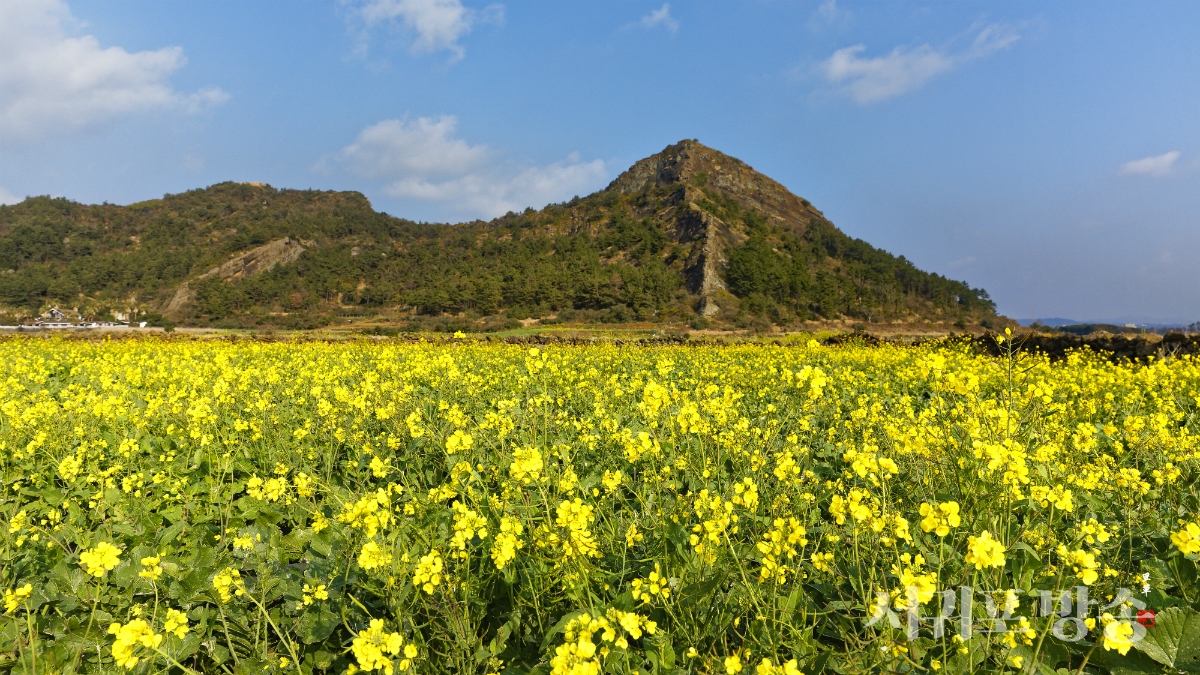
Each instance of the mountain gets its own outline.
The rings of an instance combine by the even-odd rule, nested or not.
[[[1020,325],[1028,327],[1037,324],[1043,326],[1055,328],[1068,325],[1076,325],[1082,323],[1076,320],[1056,317],[1041,319],[1024,319],[1019,321]]]
[[[33,315],[52,306],[71,307],[92,316],[131,311],[189,325],[312,327],[353,315],[390,319],[450,316],[491,326],[517,319],[555,316],[580,321],[653,321],[790,324],[815,319],[990,322],[998,317],[985,291],[916,269],[910,262],[845,235],[808,202],[740,161],[688,139],[634,164],[602,191],[536,211],[453,225],[419,223],[376,212],[361,193],[281,190],[257,183],[226,183],[130,205],[83,205],[60,198],[38,197],[0,208],[0,308],[10,316]]]

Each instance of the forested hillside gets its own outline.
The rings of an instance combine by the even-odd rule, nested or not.
[[[743,163],[693,141],[684,141],[634,165],[604,190],[572,201],[495,219],[454,225],[417,223],[374,211],[360,193],[280,190],[264,185],[227,183],[127,206],[82,204],[42,196],[0,209],[0,305],[10,318],[34,316],[52,306],[75,308],[92,317],[134,310],[161,320],[196,325],[305,327],[319,325],[348,316],[375,316],[389,320],[442,316],[491,327],[514,319],[549,317],[602,322],[661,321],[726,324],[768,321],[782,325],[813,319],[991,321],[995,308],[984,291],[915,268],[911,263],[842,233],[810,204]]]

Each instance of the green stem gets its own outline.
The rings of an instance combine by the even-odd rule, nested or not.
[[[36,654],[37,652],[35,643],[36,641],[32,618],[31,610],[28,601],[25,606],[27,621],[27,630],[29,635],[31,660],[31,675],[36,675]]]
[[[291,641],[286,638],[275,624],[264,606],[258,600],[248,593],[247,595],[258,607],[264,617],[288,650],[298,673],[302,674],[301,665]]]
[[[156,647],[153,648],[155,652],[163,657],[172,664],[190,675],[201,675],[200,673],[180,663],[164,651]]]

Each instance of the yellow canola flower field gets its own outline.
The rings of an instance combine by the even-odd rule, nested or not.
[[[607,673],[845,674],[891,672],[1146,673],[1194,668],[1200,656],[1200,499],[1196,485],[1200,440],[1200,363],[1188,357],[1116,363],[1085,351],[1056,362],[1012,348],[994,358],[953,342],[910,347],[887,346],[525,347],[473,343],[281,343],[163,340],[107,342],[15,339],[0,341],[0,589],[0,670],[27,673],[446,673],[576,675]]]

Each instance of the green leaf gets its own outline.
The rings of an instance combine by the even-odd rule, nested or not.
[[[672,670],[675,666],[676,656],[672,646],[669,640],[664,640],[660,645],[658,649],[661,665],[668,670]]]
[[[180,520],[163,530],[158,537],[158,543],[161,545],[170,544],[182,532],[187,525],[186,521]]]
[[[488,646],[488,650],[492,656],[498,656],[504,649],[507,641],[511,633],[511,624],[507,623],[499,628],[496,635],[491,641]]]
[[[306,644],[312,644],[320,642],[328,638],[340,623],[339,617],[322,604],[316,611],[309,611],[300,616],[295,622],[295,627],[302,641]]]
[[[577,610],[577,611],[566,614],[547,632],[541,644],[541,649],[545,650],[557,634],[563,631],[568,623],[572,620],[578,617],[590,614],[585,610]]]
[[[966,644],[969,651],[965,654],[957,653],[948,659],[945,665],[946,675],[963,675],[975,671],[986,658],[987,654],[986,648],[982,648],[982,639],[977,635],[970,638]]]
[[[1162,667],[1146,655],[1136,650],[1130,650],[1124,657],[1116,651],[1110,651],[1098,649],[1093,653],[1092,662],[1103,667],[1114,675],[1148,675],[1162,673]]]
[[[332,550],[333,534],[332,529],[324,529],[309,540],[309,547],[313,550],[324,557],[328,558],[332,556]]]
[[[680,609],[686,609],[707,598],[712,592],[724,579],[724,574],[716,574],[697,583],[688,585],[681,594],[679,604]]]
[[[1019,550],[1026,553],[1039,562],[1043,559],[1034,549],[1024,542],[1017,542],[1012,548],[1014,551]]]
[[[1172,572],[1168,568],[1165,562],[1157,558],[1151,557],[1147,557],[1139,561],[1140,569],[1144,572],[1148,572],[1150,576],[1149,582],[1153,588],[1166,590],[1175,586]]]
[[[1190,672],[1200,672],[1200,614],[1194,610],[1175,607],[1158,612],[1155,618],[1155,626],[1147,629],[1145,637],[1134,643],[1135,648],[1156,661],[1170,667]]]

